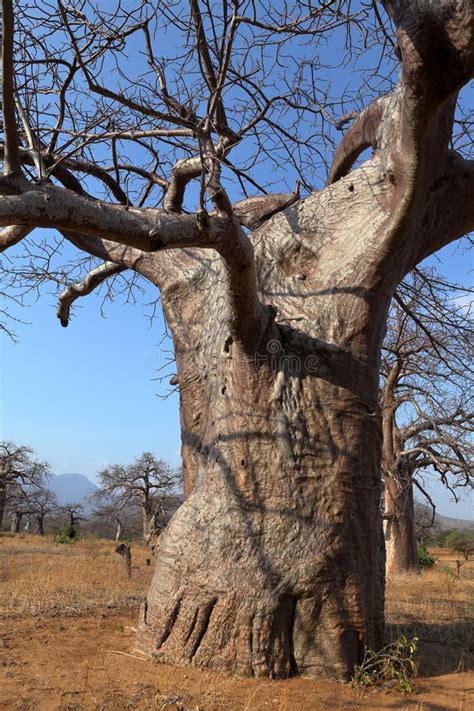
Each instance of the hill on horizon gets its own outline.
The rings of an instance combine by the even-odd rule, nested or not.
[[[48,483],[48,488],[55,493],[59,504],[62,505],[69,503],[82,503],[87,511],[92,508],[87,498],[97,491],[98,487],[84,475],[79,473],[66,473],[52,476]]]

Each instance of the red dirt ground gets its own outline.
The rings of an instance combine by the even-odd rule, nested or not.
[[[397,693],[354,688],[350,685],[299,678],[278,682],[255,680],[236,680],[194,669],[178,669],[115,653],[131,654],[133,646],[133,626],[136,620],[136,612],[111,612],[97,617],[21,619],[1,623],[3,677],[1,683],[0,709],[7,711],[78,711],[84,709],[118,711],[124,709],[176,711],[227,711],[265,709],[292,711],[359,709],[416,709],[420,711],[437,711],[446,710],[467,711],[474,708],[473,678],[469,673],[453,673],[416,680],[417,692],[407,697]]]

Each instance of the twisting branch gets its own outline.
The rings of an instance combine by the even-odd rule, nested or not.
[[[423,495],[429,503],[431,507],[432,511],[432,516],[430,526],[431,528],[434,524],[436,513],[436,506],[428,493],[425,489],[416,478],[413,478],[413,482],[416,487]]]
[[[70,310],[72,305],[77,299],[88,295],[101,284],[108,279],[126,270],[126,267],[110,262],[105,262],[89,272],[83,280],[67,287],[60,296],[58,303],[57,316],[62,326],[67,328],[70,318]]]
[[[327,181],[327,185],[331,185],[348,173],[361,153],[370,146],[374,146],[377,130],[382,119],[383,113],[387,105],[389,97],[383,96],[376,100],[360,113],[354,123],[349,129],[335,152],[332,164]],[[344,116],[341,121],[347,122],[353,114],[349,114]]]
[[[202,163],[200,157],[193,157],[182,160],[176,163],[172,171],[172,176],[167,189],[164,202],[164,209],[169,212],[177,213],[181,213],[186,188],[190,181],[200,176],[202,169]]]

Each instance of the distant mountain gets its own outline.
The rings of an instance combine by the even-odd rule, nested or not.
[[[442,515],[436,512],[434,526],[440,531],[458,530],[467,531],[474,531],[474,520],[461,519]],[[416,501],[415,506],[415,515],[418,516],[423,515],[423,518],[427,520],[431,520],[432,510],[429,505]]]
[[[60,505],[68,503],[80,503],[84,505],[87,510],[91,508],[87,498],[99,488],[85,476],[79,473],[66,473],[61,475],[52,476],[48,483],[48,488],[55,493]]]
[[[439,527],[443,530],[453,530],[474,531],[474,521],[470,520],[459,519],[436,514],[436,518],[435,520]]]

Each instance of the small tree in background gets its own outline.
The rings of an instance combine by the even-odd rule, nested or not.
[[[109,497],[104,497],[100,490],[89,499],[94,505],[93,516],[88,528],[100,531],[100,535],[108,535],[113,537],[117,541],[124,537],[128,537],[142,531],[142,512],[140,504],[136,501],[122,501]]]
[[[112,465],[99,472],[100,488],[98,495],[110,508],[116,514],[127,506],[138,505],[142,511],[143,533],[144,542],[149,542],[151,536],[159,532],[165,525],[167,511],[175,501],[177,489],[181,480],[180,475],[167,463],[148,452],[144,452],[132,465]]]
[[[60,507],[60,512],[68,517],[68,525],[73,531],[79,522],[87,520],[85,516],[82,515],[85,511],[83,504],[79,503],[66,503]]]
[[[0,446],[0,530],[2,530],[5,512],[8,508],[12,522],[11,530],[15,532],[19,531],[22,517],[29,511],[28,498],[36,488],[41,486],[49,474],[49,467],[47,463],[34,458],[32,449],[26,446],[18,445],[10,441],[1,441]]]
[[[23,519],[30,513],[30,507],[26,491],[19,485],[15,483],[9,486],[7,493],[7,498],[5,511],[10,521],[10,533],[19,533]]]
[[[59,507],[56,495],[50,490],[43,486],[33,490],[28,496],[29,512],[32,515],[36,522],[36,533],[43,536],[45,532],[44,527],[45,518],[55,512]]]
[[[414,487],[426,498],[432,507],[431,526],[434,522],[435,506],[424,485],[424,476],[437,476],[457,500],[458,487],[472,486],[472,468],[474,416],[472,405],[474,374],[470,358],[473,329],[467,308],[459,305],[459,297],[465,297],[466,292],[447,282],[434,272],[418,269],[400,285],[391,308],[383,351],[380,398],[383,420],[383,454],[382,465],[385,483],[385,532],[388,572],[415,572],[419,570],[414,507]]]
[[[474,532],[466,532],[455,530],[447,534],[444,540],[444,545],[448,548],[450,548],[454,551],[462,553],[466,560],[469,560],[470,553],[474,552]]]

